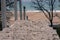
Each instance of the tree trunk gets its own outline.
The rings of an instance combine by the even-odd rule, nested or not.
[[[15,21],[19,19],[18,18],[17,15],[18,17],[17,12],[17,0],[14,0],[14,11],[15,15],[14,13],[15,19]]]
[[[23,18],[25,21],[26,17],[26,7],[24,5],[23,7],[24,15],[23,13],[24,16]]]
[[[53,26],[53,22],[52,21],[54,20],[50,20],[51,26],[50,24],[51,28]]]
[[[7,26],[6,15],[6,0],[1,0],[1,12],[2,16],[1,14],[2,18],[1,17],[2,20],[2,28],[6,28]]]
[[[2,21],[0,21],[0,31],[2,31]]]
[[[19,0],[19,4],[20,10],[20,20],[22,20],[22,0]]]

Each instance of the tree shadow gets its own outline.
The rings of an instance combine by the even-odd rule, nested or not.
[[[0,20],[0,31],[2,31],[2,22]]]
[[[60,24],[55,24],[54,26],[53,24],[53,29],[60,29]]]
[[[60,24],[56,24],[54,25],[53,26],[53,30],[54,28],[59,36],[60,38]]]

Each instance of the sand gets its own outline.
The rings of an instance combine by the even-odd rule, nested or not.
[[[3,31],[0,32],[1,35],[0,35],[0,40],[60,40],[56,32],[56,30],[54,30],[52,27],[49,27],[49,25],[50,24],[47,18],[46,18],[43,13],[39,13],[39,12],[27,12],[27,15],[28,15],[28,20],[19,20],[19,16],[18,16],[18,20],[16,22],[15,21],[13,26],[11,26],[9,28],[4,28]],[[60,19],[58,17],[55,17],[53,22],[55,22],[55,21],[58,22],[58,20],[57,19]],[[11,19],[13,19],[11,18]],[[19,14],[18,14],[19,15]],[[11,21],[10,21],[11,22]],[[12,24],[13,24],[13,23]]]
[[[43,16],[44,19],[42,20],[46,19],[46,21],[49,21],[45,16],[43,13],[44,12],[26,12],[26,13],[29,18],[27,19],[34,21],[36,21],[42,18]],[[58,12],[56,13],[55,11],[54,16],[53,23],[55,23],[59,24],[60,22],[60,12]],[[11,25],[14,24],[15,21],[14,12],[13,13],[12,11],[13,15],[9,21]],[[18,10],[18,20],[20,20],[20,15]],[[56,16],[57,15],[59,16]]]

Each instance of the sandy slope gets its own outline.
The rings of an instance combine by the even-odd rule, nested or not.
[[[56,32],[56,30],[54,30],[50,27],[48,25],[50,24],[48,20],[44,15],[45,14],[39,13],[35,13],[31,12],[33,13],[29,12],[31,13],[27,14],[29,18],[29,20],[17,20],[13,26],[8,28],[6,28],[2,31],[0,33],[0,40],[60,40]]]
[[[26,12],[26,13],[29,18],[27,19],[34,21],[32,20],[36,21],[42,18],[44,19],[42,20],[46,19],[47,22],[48,20],[44,15],[42,12]],[[60,24],[60,16],[60,12],[56,13],[54,13],[54,15],[55,17],[54,16],[53,23],[55,23]],[[11,25],[14,24],[15,21],[14,18],[15,20],[14,16],[15,15],[13,15],[10,20],[10,23]],[[20,15],[18,11],[18,20],[20,20]],[[59,17],[55,16],[57,14]],[[13,14],[14,14],[14,13],[13,12]]]

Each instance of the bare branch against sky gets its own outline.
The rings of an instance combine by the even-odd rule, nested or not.
[[[54,4],[55,4],[56,0],[35,0],[31,2],[33,3],[33,7],[38,10],[42,11],[46,17],[48,18],[51,24],[51,28],[53,26],[53,22],[52,22],[53,21],[53,11],[55,7],[54,7]],[[46,12],[48,13],[46,14]],[[46,7],[48,7],[46,8]],[[48,9],[47,9],[48,8]],[[45,11],[46,11],[46,12]],[[48,14],[48,15],[47,15]]]

